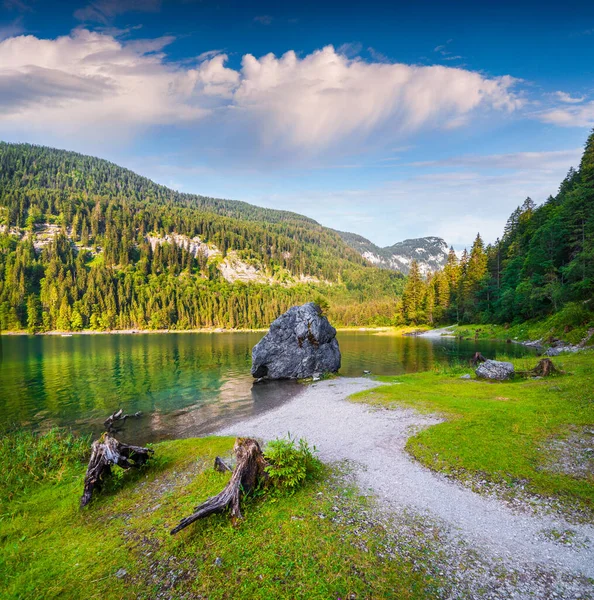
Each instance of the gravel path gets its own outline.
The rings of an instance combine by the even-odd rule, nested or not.
[[[516,511],[496,499],[474,493],[456,482],[434,473],[412,460],[404,449],[406,440],[418,430],[439,423],[439,418],[420,414],[410,409],[378,409],[345,400],[349,394],[379,385],[372,380],[361,378],[341,378],[312,384],[293,400],[267,413],[221,430],[218,434],[253,435],[267,440],[288,434],[305,438],[317,447],[321,459],[327,462],[348,460],[355,464],[355,475],[362,491],[376,496],[394,514],[411,511],[433,523],[437,522],[445,530],[453,548],[463,545],[481,554],[485,564],[496,563],[516,573],[518,598],[535,597],[594,598],[593,588],[586,578],[594,578],[594,527],[588,524],[574,525],[557,516],[537,516]],[[507,587],[504,595],[479,595],[474,597],[512,597]],[[564,543],[559,543],[556,532],[563,532]],[[548,580],[543,584],[543,572]]]

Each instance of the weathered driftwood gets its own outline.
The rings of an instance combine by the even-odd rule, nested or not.
[[[125,422],[126,419],[131,418],[138,418],[143,414],[139,411],[133,414],[124,414],[122,409],[119,409],[107,418],[104,422],[104,424],[108,431],[112,430],[115,422]]]
[[[81,500],[81,507],[85,506],[90,502],[93,492],[101,489],[103,482],[111,473],[111,466],[115,464],[124,469],[139,467],[145,463],[154,451],[150,449],[126,444],[119,441],[105,432],[100,438],[93,443],[92,450],[84,482],[84,490]]]
[[[227,472],[231,472],[234,470],[224,462],[221,458],[217,456],[215,459],[214,464],[214,469],[217,471],[222,473]]]
[[[558,375],[566,373],[558,368],[553,363],[550,358],[542,358],[534,368],[527,371],[521,371],[517,373],[522,376],[531,377],[547,377],[553,375]]]
[[[246,494],[255,489],[260,481],[266,480],[267,475],[265,471],[266,462],[260,446],[256,440],[249,438],[237,438],[234,447],[237,463],[229,482],[219,494],[210,498],[196,508],[193,514],[181,520],[179,524],[170,531],[172,535],[180,531],[195,521],[213,514],[229,509],[232,519],[241,519],[240,500],[242,494]]]
[[[471,365],[475,366],[479,363],[486,362],[487,359],[480,352],[476,352],[473,357],[470,361]]]

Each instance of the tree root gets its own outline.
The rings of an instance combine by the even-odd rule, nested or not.
[[[254,490],[261,481],[265,481],[267,477],[265,470],[266,462],[259,444],[256,440],[249,438],[237,438],[234,447],[237,463],[229,482],[219,494],[210,498],[196,508],[193,514],[181,520],[179,524],[169,532],[174,535],[195,521],[213,514],[229,509],[232,519],[241,519],[240,500],[242,494],[246,494]],[[224,464],[222,460],[218,459],[220,463]]]
[[[123,414],[123,410],[119,409],[107,418],[104,422],[107,431],[112,431],[114,428],[114,422],[125,422],[126,419],[131,418],[138,418],[143,414],[139,411],[133,414]]]
[[[90,502],[92,495],[95,490],[99,491],[106,477],[111,474],[111,466],[115,464],[124,469],[137,468],[146,463],[153,451],[152,449],[129,445],[121,442],[105,432],[101,437],[92,444],[92,451],[87,470],[84,483],[84,491],[80,502],[81,508],[85,506]]]

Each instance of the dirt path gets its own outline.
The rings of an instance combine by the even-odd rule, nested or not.
[[[480,577],[495,579],[500,576],[493,573],[493,564],[512,573],[513,587],[509,587],[510,577],[501,577],[506,581],[499,594],[497,584],[490,583],[488,595],[482,594],[474,597],[508,598],[513,590],[517,598],[594,598],[594,587],[585,578],[594,578],[594,526],[570,524],[561,517],[524,514],[495,499],[477,494],[451,480],[430,471],[411,459],[404,449],[406,441],[417,430],[439,423],[439,418],[420,414],[410,409],[385,410],[346,401],[347,395],[378,385],[369,379],[338,378],[313,384],[293,400],[270,412],[217,432],[223,434],[252,435],[267,439],[283,436],[290,432],[293,436],[305,438],[318,448],[321,459],[327,462],[347,460],[355,464],[358,483],[363,492],[375,494],[389,510],[399,514],[409,510],[446,531],[453,553],[463,547],[479,552],[483,566]],[[553,541],[559,532],[564,532],[563,540],[571,539],[570,545]],[[487,589],[479,581],[467,589]],[[464,569],[464,577],[476,576]]]

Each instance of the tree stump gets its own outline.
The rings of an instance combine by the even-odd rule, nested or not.
[[[213,514],[229,509],[232,519],[241,519],[240,502],[241,495],[253,491],[259,483],[267,478],[265,468],[267,464],[259,444],[256,440],[249,438],[237,438],[234,447],[237,463],[229,482],[219,494],[210,498],[196,508],[193,514],[181,520],[179,524],[170,531],[172,535],[180,531],[195,521]]]
[[[521,371],[517,373],[520,375],[526,377],[548,377],[554,375],[562,375],[566,373],[554,365],[550,358],[542,358],[537,364],[534,368],[526,371]]]
[[[560,374],[564,374],[564,372],[556,367],[550,358],[542,358],[538,363],[533,369],[526,373],[533,376],[547,377],[553,375]]]
[[[476,352],[470,361],[471,365],[475,366],[479,363],[486,362],[487,359],[479,352]]]
[[[146,463],[153,451],[152,449],[129,445],[121,442],[105,432],[101,437],[92,444],[92,451],[87,470],[84,483],[84,490],[80,504],[82,508],[90,502],[93,492],[101,489],[103,482],[111,473],[111,466],[115,464],[124,469],[137,468]]]

